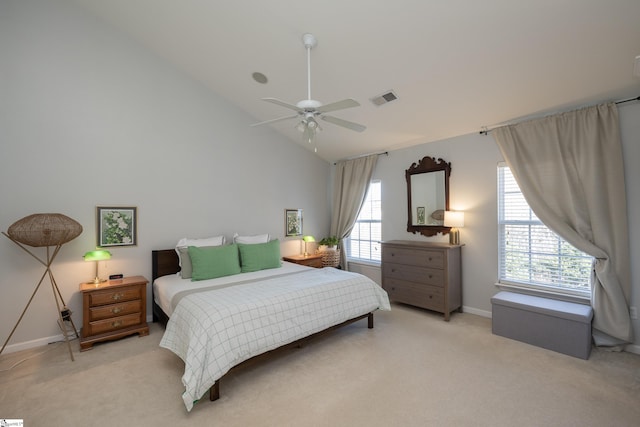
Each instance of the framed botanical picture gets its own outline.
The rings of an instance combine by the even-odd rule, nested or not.
[[[137,207],[105,207],[97,206],[97,247],[103,247],[126,246],[133,246],[137,245]]]
[[[285,209],[285,237],[300,236],[303,234],[303,224],[302,209]]]

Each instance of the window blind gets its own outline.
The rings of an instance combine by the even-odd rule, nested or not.
[[[563,293],[584,295],[590,293],[590,281],[593,258],[577,249],[546,227],[535,215],[526,201],[509,168],[502,164],[498,168],[498,196],[499,254],[499,282],[529,287],[549,289]]]

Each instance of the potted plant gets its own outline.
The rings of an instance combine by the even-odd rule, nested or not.
[[[322,239],[318,244],[322,247],[318,249],[321,250],[326,250],[326,248],[333,249],[338,245],[339,241],[339,239],[335,236],[329,236],[331,237],[326,237]],[[322,246],[326,246],[323,249]]]

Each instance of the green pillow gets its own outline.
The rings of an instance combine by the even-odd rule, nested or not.
[[[238,248],[236,244],[208,247],[201,247],[189,246],[188,251],[192,266],[192,281],[204,280],[237,274],[241,272],[238,255]]]
[[[280,241],[276,239],[266,243],[252,244],[237,244],[239,249],[241,264],[241,272],[250,272],[273,268],[277,268],[281,266],[280,245]]]

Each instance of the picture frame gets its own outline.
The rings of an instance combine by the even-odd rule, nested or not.
[[[422,225],[424,225],[426,222],[426,218],[425,207],[417,207],[417,224]]]
[[[285,237],[289,237],[302,236],[303,232],[303,209],[285,209]]]
[[[96,206],[97,230],[97,247],[137,246],[137,207],[114,207]]]

